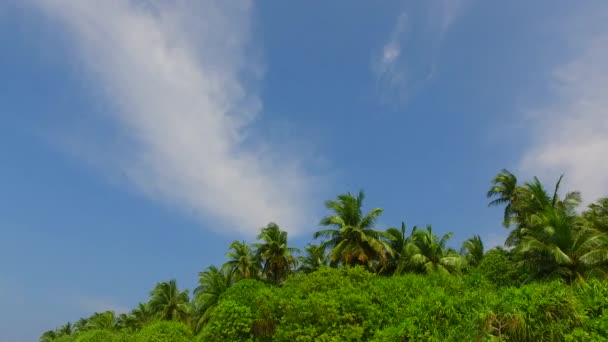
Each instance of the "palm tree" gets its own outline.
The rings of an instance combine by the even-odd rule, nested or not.
[[[533,277],[548,276],[560,276],[569,281],[577,279],[583,280],[588,276],[595,274],[606,276],[606,263],[608,259],[608,238],[606,234],[585,226],[583,221],[576,215],[560,207],[554,207],[548,206],[541,212],[534,215],[529,221],[528,226],[521,229],[522,237],[521,243],[515,248],[515,252],[520,256],[522,264],[529,269]]]
[[[237,279],[253,279],[257,278],[260,270],[260,261],[253,252],[247,243],[238,241],[233,241],[229,247],[230,251],[226,255],[229,260],[225,264],[225,266],[232,271]]]
[[[447,241],[451,238],[452,233],[445,234],[440,238],[433,233],[431,226],[427,226],[427,230],[417,230],[412,234],[411,239],[407,246],[396,273],[401,273],[406,270],[410,269],[417,272],[428,273],[432,273],[436,272],[443,273],[458,273],[463,265],[463,261],[462,257],[453,251],[446,248]]]
[[[476,266],[480,263],[484,256],[484,246],[482,241],[479,235],[474,235],[473,237],[465,241],[464,242],[461,249],[461,253],[464,255],[465,259],[470,266]]]
[[[59,336],[55,330],[50,330],[43,333],[40,338],[40,342],[51,342],[58,338]]]
[[[186,310],[189,300],[188,290],[179,291],[175,280],[169,280],[171,281],[158,283],[151,292],[151,298],[149,302],[149,308],[160,320],[183,320],[186,316]]]
[[[200,321],[201,324],[206,321],[218,302],[220,297],[233,283],[232,273],[225,268],[218,269],[216,266],[209,266],[205,271],[199,272],[199,285],[193,292],[195,299],[195,301],[201,314]]]
[[[117,326],[120,330],[132,332],[136,331],[138,329],[137,322],[136,318],[131,314],[129,313],[122,313],[118,316],[117,321]]]
[[[492,181],[492,185],[487,194],[487,198],[496,198],[489,203],[489,206],[505,205],[503,224],[505,227],[509,227],[513,218],[516,214],[513,205],[516,200],[517,187],[517,178],[511,173],[507,169],[503,169]]]
[[[582,213],[582,215],[585,220],[587,225],[592,228],[596,229],[605,233],[608,233],[608,198],[601,198],[595,203],[589,205],[587,210]]]
[[[73,334],[74,330],[74,326],[69,322],[66,323],[66,324],[60,327],[57,331],[57,333],[61,336],[69,336]]]
[[[299,257],[300,266],[299,271],[306,273],[310,273],[315,271],[321,267],[328,266],[328,261],[324,246],[320,245],[308,244],[305,249],[306,255]]]
[[[321,219],[320,225],[333,228],[315,232],[314,239],[322,237],[329,239],[320,244],[325,247],[330,247],[329,258],[332,264],[341,263],[345,265],[352,265],[357,264],[364,265],[371,269],[377,268],[378,264],[385,266],[388,262],[388,257],[394,254],[390,246],[385,240],[391,240],[392,236],[383,231],[374,230],[374,226],[378,218],[383,212],[381,208],[372,209],[368,214],[362,215],[362,206],[365,195],[361,190],[356,197],[349,193],[338,195],[336,201],[330,200],[326,201],[325,206],[334,214]]]
[[[107,311],[100,313],[96,312],[89,318],[87,323],[86,328],[91,330],[95,329],[104,330],[115,330],[117,327],[116,322],[117,324],[117,318],[114,311]]]
[[[386,272],[390,274],[394,273],[397,269],[401,256],[405,254],[406,247],[410,240],[410,237],[406,235],[406,226],[404,222],[401,223],[401,228],[399,229],[392,227],[387,229],[386,233],[392,237],[386,241],[394,253],[394,254],[390,259],[386,269]],[[418,227],[413,227],[412,233],[416,231]]]
[[[80,331],[84,331],[87,329],[88,323],[88,319],[86,318],[80,318],[74,325],[75,330]]]
[[[137,307],[130,312],[130,314],[133,318],[136,329],[140,329],[152,320],[153,316],[149,306],[147,303],[139,303]]]
[[[298,248],[287,247],[287,232],[283,231],[274,223],[269,223],[266,227],[262,228],[261,232],[257,237],[258,240],[262,240],[262,242],[255,245],[259,259],[263,261],[263,273],[277,285],[283,282],[288,274],[297,267],[297,260],[293,254],[299,252]]]

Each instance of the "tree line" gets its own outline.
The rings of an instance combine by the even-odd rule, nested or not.
[[[383,340],[459,340],[462,330],[479,340],[515,341],[608,339],[608,320],[603,314],[603,307],[587,296],[608,296],[608,198],[603,198],[581,210],[581,193],[569,191],[560,197],[561,176],[548,191],[537,177],[522,184],[509,170],[502,170],[492,181],[487,194],[489,206],[504,206],[503,226],[510,230],[504,246],[485,251],[481,237],[476,235],[464,241],[459,251],[448,246],[452,233],[437,236],[431,226],[407,228],[405,224],[383,230],[375,227],[384,210],[377,208],[363,212],[364,193],[346,193],[324,202],[329,214],[320,220],[321,229],[313,234],[314,241],[301,250],[290,245],[287,232],[273,222],[262,228],[255,243],[232,241],[226,254],[227,260],[222,266],[210,266],[199,273],[198,285],[192,293],[179,288],[175,280],[158,283],[150,293],[150,299],[127,313],[101,312],[46,332],[41,337],[41,341],[210,341],[233,340],[262,341],[295,339],[304,341]],[[435,318],[423,322],[420,315],[440,309],[425,307],[426,300],[443,292],[443,306],[448,307],[450,301],[470,299],[469,307],[478,311],[468,313],[454,309],[462,316],[441,329],[441,319]],[[407,282],[417,283],[419,293],[428,292],[426,299],[418,299],[411,287],[401,292],[411,294],[398,300],[379,293],[391,287],[400,288]],[[538,294],[533,291],[550,291],[563,294],[562,301],[533,314],[526,311],[553,294]],[[309,327],[301,328],[310,307],[329,305],[341,296],[345,298],[335,303],[338,314],[332,317],[331,310],[311,315]],[[378,315],[382,317],[392,310],[397,310],[379,323],[359,313],[378,306],[383,308]],[[542,327],[533,327],[544,319],[531,319],[533,315],[562,317],[564,327],[553,326],[551,320]],[[326,297],[319,303],[309,303],[293,312],[300,301],[310,301],[313,294],[326,296],[328,291],[337,291],[336,297]],[[406,315],[396,307],[423,305],[419,310]],[[538,339],[537,334],[544,326],[558,331]],[[518,308],[508,303],[520,297],[529,300]],[[369,302],[366,308],[345,309],[358,301]],[[353,294],[339,292],[349,288],[362,297],[350,298]],[[460,289],[458,293],[447,293],[446,286]],[[462,328],[463,320],[471,324]],[[335,287],[326,287],[333,280]]]

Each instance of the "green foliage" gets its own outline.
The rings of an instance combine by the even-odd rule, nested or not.
[[[164,282],[158,283],[151,293],[151,298],[149,304],[150,309],[159,319],[166,320],[182,320],[187,317],[189,298],[187,289],[182,291],[178,288],[175,280],[171,280],[168,282]]]
[[[386,240],[391,240],[392,236],[386,232],[377,230],[373,227],[384,210],[376,208],[364,215],[362,211],[363,201],[365,197],[364,192],[360,191],[356,197],[349,193],[338,195],[336,201],[330,200],[326,201],[324,206],[334,214],[323,218],[320,223],[323,226],[332,228],[319,231],[314,234],[314,239],[322,237],[328,239],[320,245],[331,248],[329,258],[333,265],[341,264],[351,266],[356,264],[365,266],[369,269],[381,269],[387,266],[389,256],[395,254]]]
[[[401,257],[396,273],[400,274],[406,271],[410,271],[429,274],[432,273],[459,273],[465,264],[463,257],[457,254],[454,250],[448,249],[446,245],[452,234],[450,233],[445,234],[440,238],[433,233],[431,226],[427,226],[427,230],[414,230],[409,240]]]
[[[364,340],[370,337],[382,316],[380,308],[373,303],[374,299],[370,286],[374,276],[361,267],[339,269],[323,268],[313,274],[293,276],[278,293],[275,311],[279,318],[279,322],[274,337],[278,341],[353,341]]]
[[[364,194],[343,194],[325,203],[331,214],[321,220],[321,225],[328,228],[315,233],[314,238],[326,238],[317,245],[308,245],[299,259],[294,255],[298,250],[289,246],[286,232],[272,222],[262,229],[255,244],[235,241],[230,245],[226,263],[221,267],[210,266],[199,274],[199,282],[191,302],[187,290],[180,290],[174,281],[158,283],[150,294],[151,298],[130,312],[117,315],[111,311],[101,312],[46,332],[39,339],[44,342],[75,342],[248,341],[252,342],[283,341],[608,341],[608,199],[602,199],[580,214],[576,209],[582,196],[576,191],[560,196],[561,177],[549,193],[537,178],[520,185],[513,174],[504,170],[493,179],[488,195],[492,200],[489,205],[504,205],[503,225],[511,230],[505,244],[513,249],[494,248],[486,252],[481,238],[476,235],[464,242],[460,254],[447,245],[453,233],[436,236],[429,225],[424,231],[414,227],[408,236],[404,224],[398,229],[378,230],[373,226],[383,211],[377,208],[364,214],[362,209]]]
[[[75,342],[77,337],[69,335],[65,335],[53,339],[50,341],[57,342]]]
[[[147,326],[138,333],[133,340],[133,342],[190,342],[193,338],[190,329],[185,325],[183,323],[167,321],[161,321]]]
[[[94,329],[96,330],[91,330],[78,335],[74,342],[122,342],[119,335],[110,331],[106,330],[98,329]]]
[[[495,285],[500,286],[516,286],[521,284],[527,277],[526,275],[513,259],[512,253],[501,248],[495,248],[490,250],[485,254],[483,259],[478,267],[471,272],[480,274]]]
[[[274,223],[270,223],[265,227],[261,231],[257,238],[263,242],[255,244],[257,251],[257,256],[263,263],[263,272],[267,279],[271,280],[277,285],[282,283],[286,278],[297,266],[297,259],[293,254],[299,252],[298,248],[289,247],[287,241],[287,232],[280,229],[280,227]]]
[[[233,341],[252,341],[252,336],[251,331],[253,324],[254,318],[250,308],[230,300],[225,300],[220,302],[214,311],[212,318],[204,328],[199,336],[198,341],[212,342]]]

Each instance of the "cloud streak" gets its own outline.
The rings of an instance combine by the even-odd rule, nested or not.
[[[554,101],[544,107],[534,111],[533,116],[536,124],[530,133],[532,144],[526,151],[521,161],[521,169],[529,173],[554,177],[560,173],[565,173],[568,187],[582,191],[585,202],[591,202],[608,195],[608,160],[605,156],[608,148],[608,5],[602,2],[597,2],[592,14],[585,15],[567,39],[575,52],[569,60],[556,68],[552,75],[550,86],[554,91]]]
[[[261,100],[250,85],[260,76],[260,64],[252,62],[251,43],[251,1],[157,1],[32,0],[33,4],[49,16],[62,23],[90,77],[89,82],[100,88],[116,111],[111,118],[119,124],[128,143],[111,151],[120,162],[119,167],[138,188],[154,199],[170,202],[205,219],[213,229],[253,236],[261,226],[273,220],[292,233],[300,228],[307,209],[307,195],[312,179],[302,172],[298,160],[278,152],[250,133],[250,124],[262,109]]]
[[[383,92],[392,93],[402,100],[406,100],[426,85],[435,76],[436,62],[442,42],[446,34],[454,23],[466,9],[471,0],[433,0],[422,2],[406,2],[403,10],[396,19],[393,29],[381,50],[374,58],[372,62],[372,69]]]

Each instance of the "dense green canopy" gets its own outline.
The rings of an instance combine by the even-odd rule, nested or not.
[[[262,228],[255,244],[237,241],[229,245],[226,264],[218,267],[209,266],[199,273],[199,283],[191,296],[173,280],[158,283],[151,292],[149,301],[140,304],[130,312],[118,315],[111,311],[99,312],[43,333],[40,340],[45,342],[110,341],[291,341],[608,341],[608,199],[601,199],[581,211],[581,193],[571,191],[560,197],[561,176],[548,193],[538,178],[522,184],[507,170],[502,170],[493,180],[487,195],[491,206],[504,206],[502,225],[510,231],[504,246],[487,250],[479,234],[464,240],[459,252],[449,246],[453,233],[436,234],[432,227],[407,229],[403,222],[399,227],[378,228],[376,224],[383,211],[379,208],[364,212],[364,193],[339,195],[325,203],[329,213],[319,223],[324,228],[313,235],[316,242],[308,244],[302,251],[289,245],[288,234],[273,222]]]

